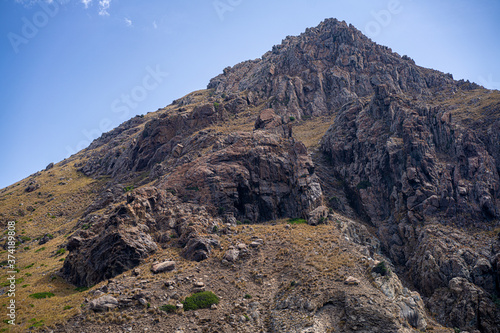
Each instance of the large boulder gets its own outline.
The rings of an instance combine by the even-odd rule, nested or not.
[[[151,268],[152,273],[156,274],[166,272],[171,271],[175,269],[176,265],[175,261],[164,261],[164,262],[153,264]]]
[[[151,237],[147,232],[148,228],[144,225],[130,225],[127,221],[128,219],[125,206],[117,208],[117,212],[106,221],[102,232],[84,239],[76,236],[68,242],[70,252],[65,261],[61,273],[68,281],[78,286],[91,286],[105,279],[111,278],[128,270],[133,268],[143,262],[144,259],[157,250],[157,246]]]
[[[119,303],[117,299],[111,296],[107,295],[101,297],[91,301],[89,304],[90,305],[90,309],[96,312],[100,312],[107,311],[113,309],[117,307]]]
[[[215,239],[196,237],[192,237],[187,243],[183,250],[182,255],[189,260],[200,261],[207,259],[210,256],[212,248],[219,246],[219,242]]]

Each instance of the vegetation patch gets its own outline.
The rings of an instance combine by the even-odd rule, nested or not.
[[[164,311],[168,313],[175,313],[177,308],[176,307],[175,305],[167,304],[166,305],[162,305],[160,308],[160,310]]]
[[[372,272],[380,274],[383,276],[387,275],[390,273],[390,269],[389,269],[384,261],[383,261],[378,264],[372,269]]]
[[[196,293],[188,297],[184,300],[183,305],[185,311],[201,309],[206,308],[210,308],[214,304],[219,304],[219,299],[213,292],[209,291],[204,291],[202,292]]]
[[[134,187],[132,184],[131,186],[127,186],[123,188],[124,192],[128,192],[133,190],[134,188]]]
[[[307,224],[307,221],[305,219],[297,218],[291,218],[287,221],[291,224]]]
[[[50,298],[56,296],[53,293],[49,292],[40,292],[42,293],[38,293],[30,294],[29,297],[36,299],[41,299]]]
[[[29,321],[33,324],[31,324],[30,328],[35,328],[42,327],[44,325],[44,321],[42,320],[38,321],[38,320],[34,318]]]
[[[1,283],[0,286],[2,287],[6,287],[10,286],[11,283],[10,280],[9,281]],[[15,283],[16,285],[22,283],[24,280],[24,278],[17,278],[19,279],[15,279]]]

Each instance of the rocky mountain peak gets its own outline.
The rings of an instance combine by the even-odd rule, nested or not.
[[[396,93],[406,94],[418,98],[427,98],[436,92],[457,86],[451,75],[417,66],[411,58],[394,53],[390,48],[376,44],[351,25],[334,19],[327,19],[315,28],[310,28],[298,36],[289,36],[259,59],[244,62],[225,69],[223,73],[210,81],[208,88],[226,94],[242,91],[251,91],[260,99],[273,99],[269,104],[279,112],[290,114],[300,118],[304,116],[332,114],[333,111],[351,101],[372,95],[375,91],[375,87],[383,83]]]
[[[54,174],[69,169],[84,182],[95,182],[85,201],[78,201],[69,218],[57,226],[61,235],[50,241],[69,252],[58,270],[63,278],[78,286],[100,285],[91,292],[119,295],[119,299],[97,299],[90,302],[90,311],[119,306],[132,311],[137,298],[126,290],[145,287],[137,301],[143,306],[163,300],[176,302],[176,313],[184,313],[177,301],[186,296],[193,282],[198,292],[209,285],[225,296],[221,303],[204,313],[198,324],[222,332],[239,331],[236,321],[248,323],[248,331],[285,332],[375,332],[449,331],[439,325],[482,332],[499,332],[500,257],[500,94],[467,82],[453,80],[451,75],[416,65],[414,61],[370,40],[354,27],[335,19],[329,19],[297,36],[289,36],[261,58],[237,64],[211,80],[206,90],[196,91],[155,112],[133,118],[93,142],[89,148],[25,181],[18,195],[35,207],[49,187],[66,186],[66,182],[54,183]],[[78,193],[66,191],[43,216],[38,208],[29,211],[37,223],[58,218],[51,214]],[[7,214],[18,216],[21,205],[6,194],[1,198],[13,207]],[[250,305],[244,287],[255,292],[260,303]],[[194,317],[176,316],[194,332]],[[168,315],[163,323],[172,332],[175,325]],[[168,274],[168,283],[162,284],[158,274]],[[138,284],[136,275],[148,276]]]

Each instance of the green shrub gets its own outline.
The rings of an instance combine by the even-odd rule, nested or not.
[[[176,307],[175,305],[167,304],[166,305],[162,305],[160,308],[160,310],[164,311],[168,313],[175,313],[177,308]]]
[[[30,294],[29,297],[36,299],[42,299],[49,298],[55,296],[53,293],[49,292],[40,292],[42,293],[38,293]]]
[[[10,286],[11,282],[10,281],[12,280],[9,280],[0,284],[0,287],[6,287]],[[23,281],[24,283],[24,278],[17,278],[19,279],[15,279],[15,284],[17,285],[22,283]]]
[[[127,186],[123,188],[124,192],[128,192],[133,190],[134,188],[134,187],[132,184],[131,186]]]
[[[87,230],[92,226],[89,224],[83,224],[82,227],[83,230]]]
[[[72,308],[72,306],[67,305],[65,306],[64,306],[63,310],[68,310]]]
[[[86,291],[90,289],[89,287],[78,287],[74,289],[74,290],[78,292],[82,292]]]
[[[373,268],[372,271],[373,272],[380,274],[383,276],[384,276],[390,273],[390,269],[388,268],[387,267],[385,262],[383,261],[382,261]]]
[[[291,116],[289,117],[290,121],[295,121],[296,118],[293,116]]]
[[[246,299],[250,299],[253,297],[249,294],[245,294],[244,297]]]
[[[34,263],[33,263],[27,266],[23,268],[26,269],[27,269],[32,267],[36,264]]]
[[[22,242],[27,242],[31,240],[31,238],[27,236],[21,236],[20,239]]]
[[[219,108],[220,104],[221,103],[215,102],[214,101],[214,106],[216,109]]]
[[[62,255],[66,253],[66,249],[65,248],[61,248],[56,251],[56,255]]]
[[[38,249],[34,252],[36,253],[42,251],[46,249],[45,247],[42,247]]]
[[[305,224],[308,222],[304,219],[298,218],[291,218],[287,221],[291,224]]]
[[[219,299],[213,292],[209,291],[204,291],[202,292],[196,293],[186,298],[183,303],[184,309],[185,311],[201,309],[206,308],[210,308],[212,304],[219,304]]]
[[[29,321],[32,323],[34,323],[28,328],[32,329],[30,328],[35,328],[42,327],[44,324],[44,320],[42,320],[38,321],[38,320],[34,318]]]

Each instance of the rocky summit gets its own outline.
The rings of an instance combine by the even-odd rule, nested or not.
[[[228,67],[210,81],[206,90],[196,91],[159,110],[133,118],[95,140],[88,148],[0,191],[2,224],[17,220],[21,284],[19,302],[25,313],[16,330],[37,329],[48,332],[300,332],[500,332],[500,93],[438,71],[418,66],[412,59],[373,42],[354,27],[332,18],[298,36],[289,36],[260,58]]]

